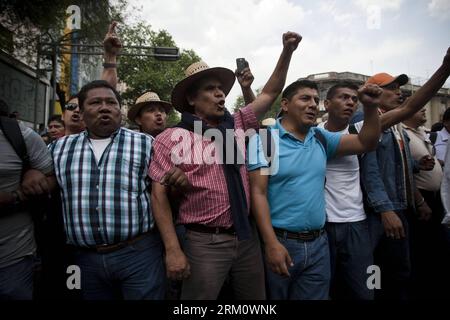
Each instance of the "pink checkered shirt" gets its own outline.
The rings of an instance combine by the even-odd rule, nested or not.
[[[231,214],[229,198],[223,167],[220,163],[206,164],[202,161],[202,154],[210,154],[212,141],[181,128],[169,128],[157,136],[153,144],[153,152],[149,172],[150,178],[154,181],[161,181],[164,174],[174,166],[172,159],[179,159],[183,154],[180,150],[190,150],[189,158],[194,160],[177,165],[186,175],[193,187],[189,192],[185,193],[181,200],[177,222],[183,224],[195,223],[213,227],[229,227],[233,224]],[[246,156],[244,131],[258,128],[258,122],[252,108],[250,104],[233,114],[235,125],[235,135],[238,146],[244,156]],[[245,163],[239,167],[247,200],[248,207],[250,207],[249,181]],[[194,144],[195,138],[198,142]]]

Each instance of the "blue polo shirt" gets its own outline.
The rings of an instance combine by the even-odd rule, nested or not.
[[[299,140],[293,135],[285,130],[278,119],[273,127],[269,127],[275,147],[275,151],[272,163],[273,173],[269,176],[268,185],[268,199],[272,223],[273,226],[294,232],[317,230],[324,226],[326,214],[325,205],[324,188],[327,160],[335,156],[341,137],[341,133],[334,133],[315,127],[309,129],[304,141]],[[268,167],[268,162],[264,155],[260,135],[254,135],[250,140],[248,150],[248,170],[251,171]],[[326,150],[322,143],[315,136],[315,131],[320,131],[326,141]]]

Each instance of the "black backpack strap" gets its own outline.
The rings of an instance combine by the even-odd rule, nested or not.
[[[22,161],[23,165],[22,166],[23,168],[22,173],[30,167],[30,162],[25,142],[21,131],[18,122],[14,119],[2,116],[0,118],[0,127],[3,132],[5,137],[10,144],[12,146],[16,153]]]
[[[348,128],[350,134],[358,134],[358,132],[354,124],[350,124],[349,126],[349,130]]]
[[[430,132],[429,134],[429,138],[432,144],[434,145],[436,141],[437,137],[437,132]]]
[[[348,130],[350,134],[359,134],[358,130],[356,128],[355,124],[350,124]],[[359,164],[361,160],[361,154],[358,154],[357,156],[358,158]]]
[[[315,130],[314,137],[321,143],[325,150],[325,153],[327,150],[327,141],[324,136],[320,130]]]

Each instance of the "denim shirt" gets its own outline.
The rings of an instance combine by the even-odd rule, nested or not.
[[[361,159],[361,181],[366,197],[366,201],[372,210],[378,213],[389,211],[395,211],[404,210],[408,207],[406,191],[407,186],[404,174],[404,170],[400,147],[392,128],[390,128],[382,132],[378,146],[376,150],[366,154]],[[412,200],[414,196],[414,189],[413,170],[417,164],[412,159],[409,148],[409,138],[407,134],[403,129],[399,128],[399,132],[402,136],[404,143],[405,152],[408,169],[408,178],[410,182]],[[414,203],[409,204],[414,208]]]

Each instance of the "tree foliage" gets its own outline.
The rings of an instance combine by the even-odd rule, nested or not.
[[[127,4],[126,0],[115,1],[113,6],[108,0],[93,1],[89,0],[60,0],[56,1],[46,0],[31,1],[27,0],[2,0],[0,3],[0,23],[2,27],[10,31],[14,38],[14,56],[19,59],[24,61],[31,65],[35,63],[37,44],[40,37],[45,41],[56,41],[61,37],[66,23],[66,19],[69,15],[66,11],[69,6],[76,5],[80,7],[81,15],[81,30],[78,31],[79,38],[86,43],[94,43],[98,44],[102,41],[108,26],[111,20],[124,21],[123,11]]]
[[[180,80],[184,78],[184,70],[191,64],[200,60],[199,56],[192,50],[181,50],[180,59],[172,62],[160,61],[152,57],[142,56],[121,56],[119,59],[119,65],[118,72],[120,81],[126,83],[127,87],[126,91],[122,94],[123,99],[130,105],[142,94],[147,91],[152,91],[157,93],[161,100],[170,101],[172,89]],[[140,22],[134,25],[125,25],[120,28],[120,37],[124,46],[176,47],[176,44],[171,35],[166,30],[153,31],[149,25],[143,22]],[[179,121],[179,116],[175,113],[169,115],[168,124],[171,125]]]
[[[126,16],[130,11],[132,15],[133,10],[127,11],[129,5],[127,0],[117,0],[113,2],[106,0],[93,1],[89,0],[61,0],[57,1],[43,0],[32,1],[26,0],[0,0],[0,25],[11,32],[14,38],[14,56],[32,66],[35,64],[38,37],[45,35],[45,41],[60,39],[68,16],[66,10],[71,5],[78,5],[81,10],[81,29],[77,33],[81,43],[90,44],[101,44],[110,22],[114,20],[119,22],[118,34],[124,46],[176,47],[176,43],[170,34],[164,30],[154,31],[146,22],[128,23],[137,20],[135,16]],[[177,61],[171,62],[159,61],[152,57],[140,56],[120,56],[118,71],[119,81],[126,84],[126,90],[122,95],[125,103],[131,105],[143,93],[150,90],[156,92],[162,100],[170,101],[171,92],[176,83],[184,77],[184,70],[192,63],[200,60],[199,56],[192,50],[180,50],[181,58]],[[176,112],[169,114],[168,123],[173,124],[179,121],[179,116]]]

